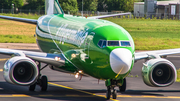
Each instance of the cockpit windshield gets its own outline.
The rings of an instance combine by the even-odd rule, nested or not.
[[[129,41],[121,41],[121,46],[131,46]]]
[[[108,41],[108,46],[120,46],[119,41]]]
[[[103,40],[101,40],[98,42],[98,46],[102,48],[106,47],[107,45],[107,41]]]
[[[131,47],[131,45],[129,41],[111,41],[101,40],[98,42],[98,46],[102,48],[109,46],[118,46],[127,47]]]
[[[128,41],[109,41],[103,40],[99,40],[98,45],[99,47],[103,48],[109,46],[118,46],[127,47],[131,47],[131,43]]]

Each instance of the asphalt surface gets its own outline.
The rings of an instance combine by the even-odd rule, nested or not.
[[[74,78],[74,75],[67,74],[56,71],[54,71],[46,67],[43,71],[42,69],[42,74],[47,76],[49,82],[48,89],[46,92],[42,92],[38,86],[37,86],[35,91],[31,92],[32,91],[28,91],[28,87],[24,86],[13,85],[8,83],[4,81],[2,69],[6,59],[10,57],[4,55],[0,55],[0,101],[36,101],[34,100],[43,101],[95,101],[106,101],[105,94],[106,93],[106,89],[104,81],[98,81],[97,79],[90,77],[84,77],[83,76],[81,80]],[[127,77],[127,88],[126,92],[122,93],[118,93],[117,101],[153,101],[151,100],[160,101],[179,101],[180,99],[180,83],[175,83],[172,85],[168,87],[158,88],[160,87],[150,87],[145,85],[141,77],[141,72],[142,64],[144,61],[143,59],[142,61],[138,61],[135,65],[130,75],[132,75],[131,77]],[[168,57],[167,59],[168,59],[172,62],[173,62],[177,69],[180,68],[179,61],[180,57],[180,53],[179,55],[173,55]],[[35,50],[33,51],[37,51],[39,50]]]

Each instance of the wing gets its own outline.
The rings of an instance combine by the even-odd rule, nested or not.
[[[121,13],[108,15],[97,16],[87,17],[91,19],[96,19],[105,18],[118,16],[125,15],[131,15],[131,13],[129,12],[127,13]]]
[[[17,56],[28,57],[32,59],[33,60],[34,60],[45,63],[56,66],[64,66],[65,62],[66,59],[65,59],[63,54],[54,54],[48,53],[38,52],[30,51],[18,50],[10,49],[0,48],[0,54],[13,55]]]
[[[140,52],[135,53],[135,60],[137,61],[138,60],[145,59],[149,58],[150,55],[157,55],[163,57],[161,56],[173,55],[171,54],[176,54],[180,53],[180,48],[176,49],[173,49],[161,50],[152,51]]]
[[[32,19],[20,18],[14,17],[4,16],[0,15],[0,18],[5,19],[16,21],[18,21],[32,24],[37,24],[37,20]]]

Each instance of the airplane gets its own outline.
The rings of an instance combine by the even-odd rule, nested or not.
[[[118,25],[109,21],[100,19],[101,18],[117,16],[122,14],[105,15],[101,16],[86,17],[81,17],[69,15],[64,14],[64,13],[58,1],[59,0],[45,0],[45,7],[46,15],[41,17],[37,20],[21,18],[5,16],[0,16],[0,18],[29,23],[37,25],[36,30],[36,39],[39,49],[43,52],[36,52],[30,51],[0,48],[0,54],[13,55],[10,59],[5,62],[3,71],[4,73],[4,79],[8,82],[16,85],[29,86],[29,91],[34,91],[37,84],[40,86],[42,91],[46,91],[48,86],[48,80],[46,76],[41,74],[41,71],[45,68],[49,66],[52,70],[68,73],[74,74],[77,78],[80,76],[90,76],[100,80],[104,80],[107,88],[106,94],[106,98],[109,99],[111,98],[116,99],[117,97],[117,92],[115,87],[119,87],[119,92],[125,92],[126,88],[126,78],[131,71],[135,62],[144,58],[147,62],[143,63],[142,72],[142,77],[145,84],[149,86],[156,87],[164,87],[169,86],[174,83],[177,77],[176,69],[174,65],[169,60],[162,58],[168,55],[180,53],[180,49],[174,49],[151,51],[141,52],[135,53],[135,45],[133,40],[131,36],[125,29]],[[42,63],[48,64],[44,66],[41,66],[41,62]]]

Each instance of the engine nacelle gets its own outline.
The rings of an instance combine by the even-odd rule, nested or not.
[[[177,75],[176,69],[174,65],[169,61],[165,59],[159,58],[157,59],[152,59],[146,62],[146,64],[145,62],[143,67],[142,70],[142,77],[145,84],[149,86],[158,87],[164,87],[168,86],[172,84],[176,81]]]
[[[4,77],[7,82],[18,85],[22,85],[25,86],[30,85],[36,82],[39,72],[38,68],[35,62],[29,58],[20,56],[15,56],[17,57],[14,57],[10,59],[5,63],[4,68]]]

